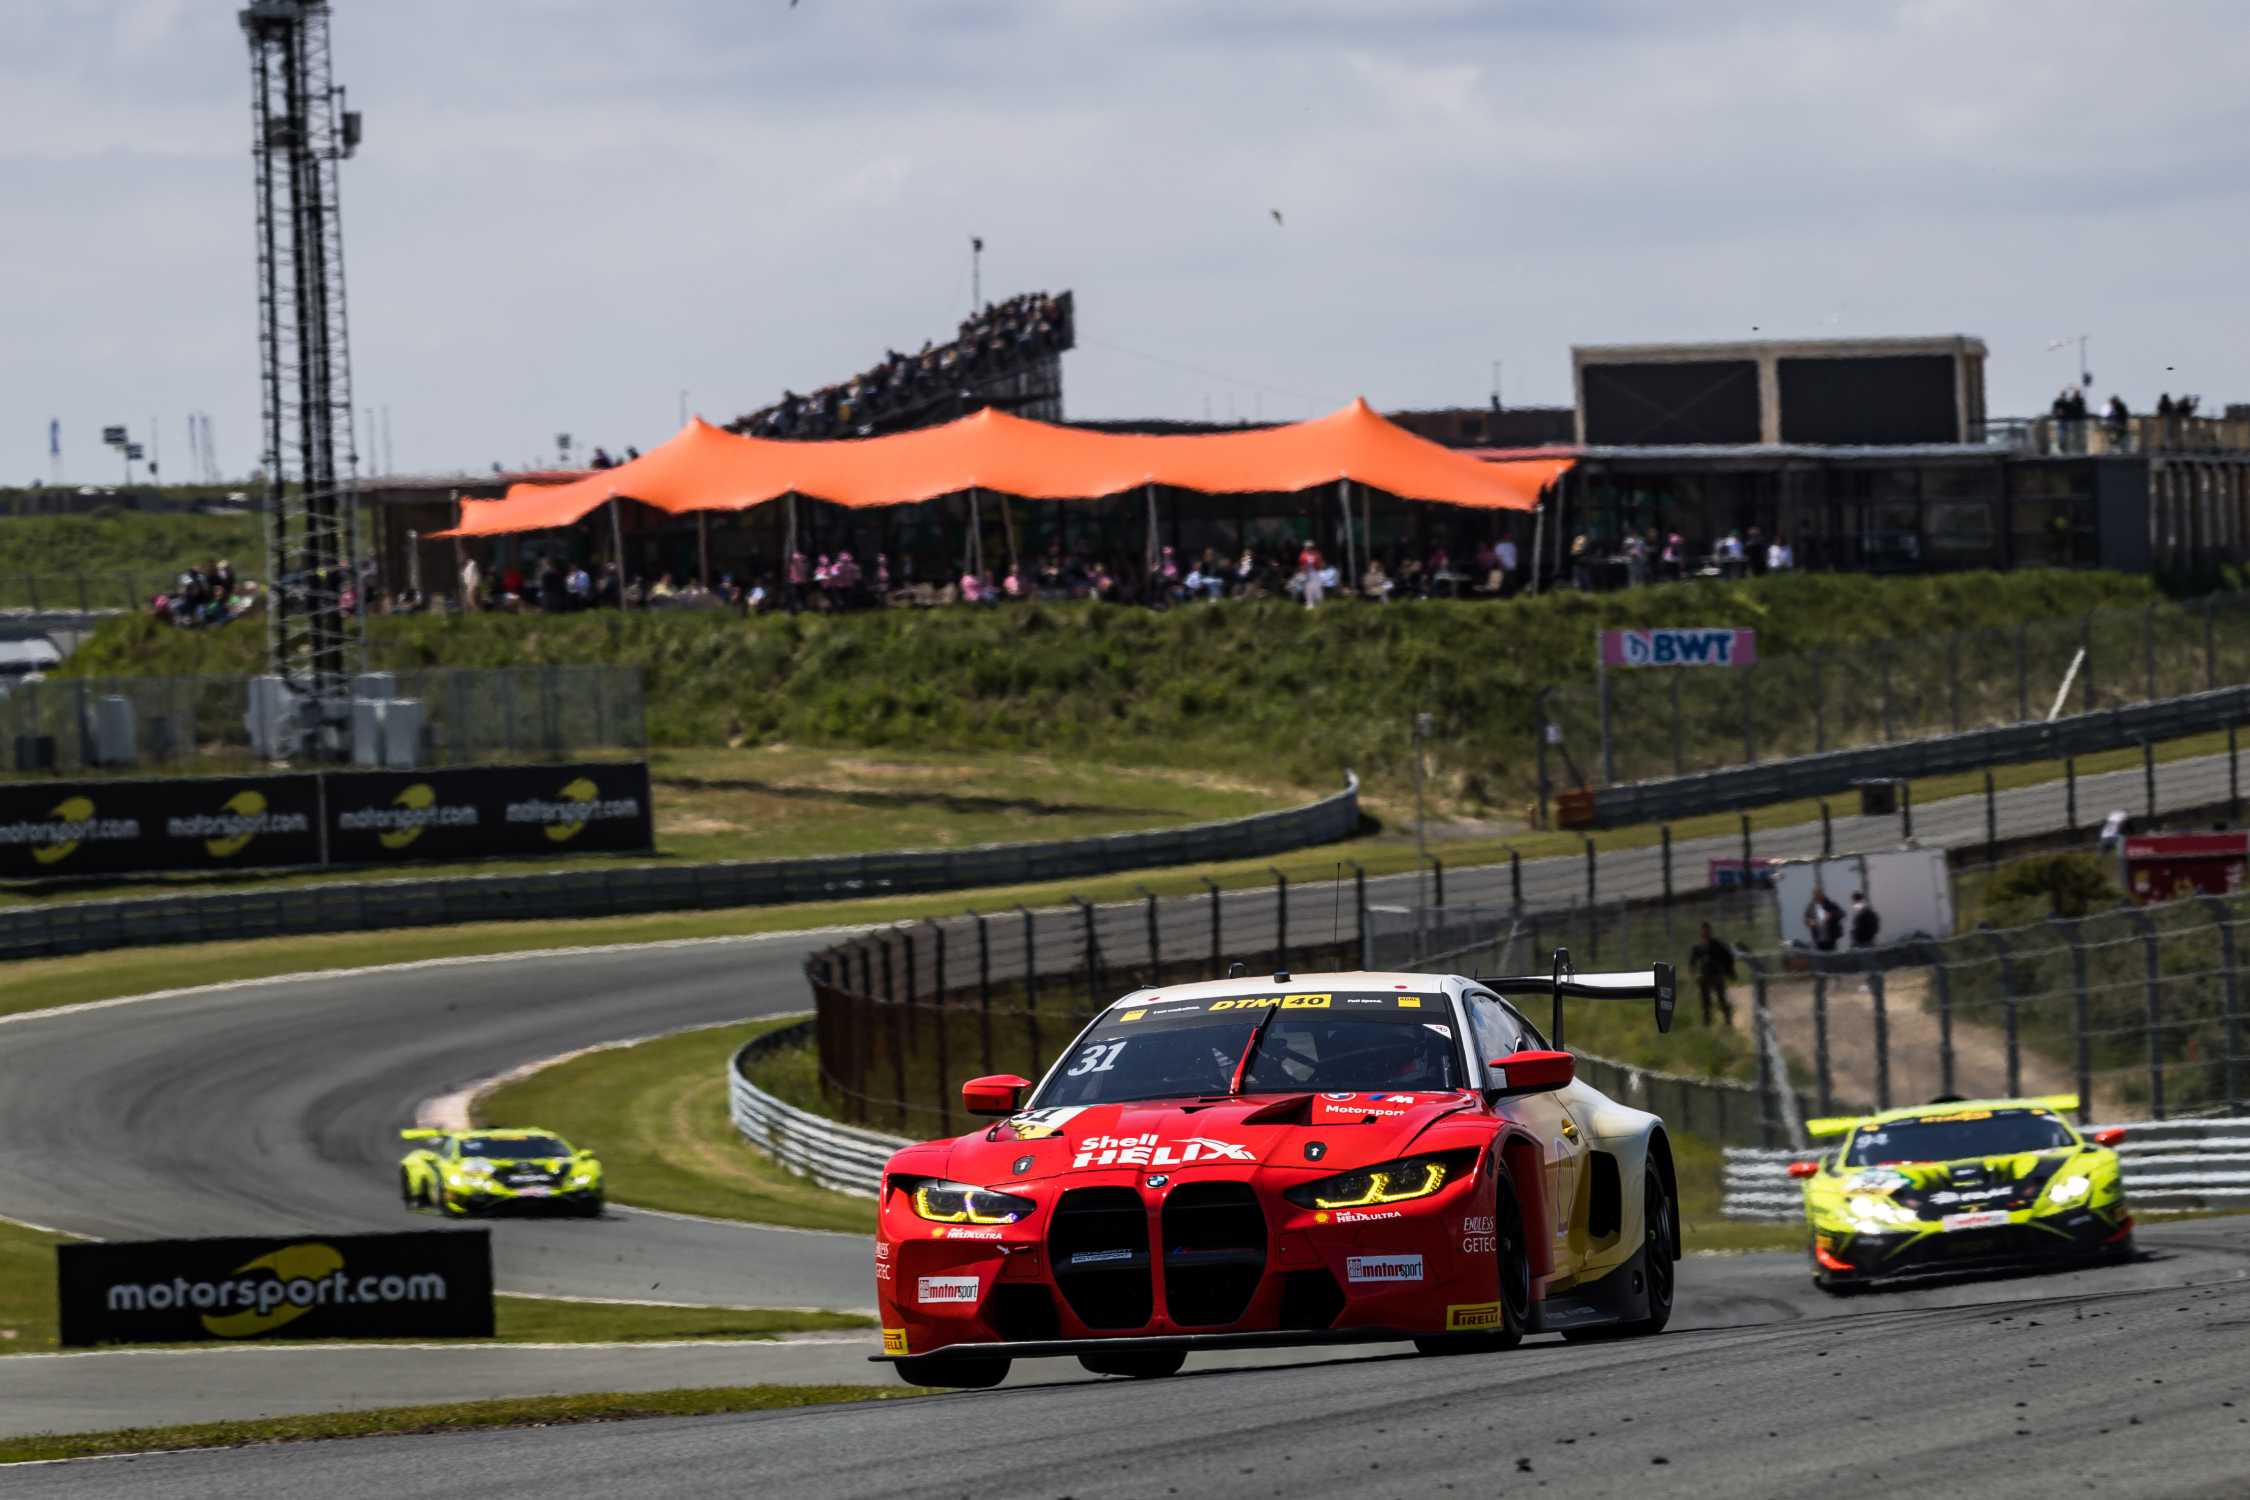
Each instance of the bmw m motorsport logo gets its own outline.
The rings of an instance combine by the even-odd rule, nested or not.
[[[493,1330],[489,1238],[480,1230],[270,1240],[228,1239],[62,1245],[57,1249],[61,1338],[64,1344],[301,1338],[489,1337]]]

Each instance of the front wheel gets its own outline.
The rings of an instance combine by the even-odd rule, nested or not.
[[[402,1170],[400,1177],[400,1192],[403,1205],[411,1211],[421,1206],[419,1197],[410,1175]]]
[[[1005,1379],[1012,1365],[1008,1358],[968,1358],[910,1357],[894,1361],[894,1368],[901,1379],[911,1385],[935,1388],[984,1389],[997,1386]]]
[[[1164,1378],[1176,1374],[1183,1367],[1186,1356],[1184,1350],[1125,1352],[1080,1355],[1078,1359],[1084,1369],[1095,1375],[1128,1377],[1138,1379]]]
[[[1413,1341],[1417,1350],[1427,1356],[1493,1352],[1511,1349],[1520,1344],[1531,1315],[1532,1282],[1528,1247],[1520,1205],[1509,1170],[1502,1164],[1495,1187],[1494,1234],[1500,1328],[1487,1332],[1457,1332],[1419,1337]]]

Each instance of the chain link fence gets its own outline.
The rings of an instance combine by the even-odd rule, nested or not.
[[[2184,605],[2167,602],[1991,630],[1876,641],[1848,648],[1763,658],[1751,666],[1720,671],[1652,670],[1608,672],[1592,683],[1550,689],[1543,693],[1539,753],[1543,785],[1612,785],[1677,777],[1848,748],[1904,743],[2048,718],[2187,696],[2250,679],[2250,595],[2227,593]]]
[[[267,764],[256,736],[249,677],[52,678],[15,683],[0,690],[0,744],[10,756],[5,769],[17,777],[52,775],[218,774]],[[537,666],[516,668],[448,668],[370,674],[359,678],[360,696],[419,703],[422,716],[415,765],[446,766],[485,762],[568,759],[606,752],[641,752],[647,744],[643,671],[635,666]]]

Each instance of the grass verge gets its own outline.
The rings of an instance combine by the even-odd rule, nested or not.
[[[789,1172],[741,1140],[729,1116],[726,1065],[733,1052],[753,1037],[792,1021],[786,1019],[702,1029],[574,1057],[502,1086],[476,1102],[478,1124],[552,1128],[576,1145],[591,1145],[603,1159],[608,1195],[613,1202],[702,1215],[814,1229],[872,1233],[876,1217],[872,1202],[821,1189]]]
[[[0,1464],[53,1461],[145,1452],[259,1446],[283,1443],[381,1436],[426,1435],[660,1418],[724,1415],[795,1409],[856,1401],[894,1399],[922,1394],[913,1388],[872,1386],[743,1386],[641,1393],[610,1393],[501,1399],[113,1431],[0,1439]]]
[[[856,1314],[791,1309],[713,1308],[562,1300],[502,1295],[495,1301],[496,1343],[617,1343],[701,1339],[760,1339],[798,1333],[868,1329],[873,1320]],[[0,1355],[52,1352],[58,1348],[54,1247],[69,1238],[0,1219]]]

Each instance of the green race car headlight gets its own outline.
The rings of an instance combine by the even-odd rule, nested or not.
[[[2086,1198],[2091,1190],[2091,1178],[2083,1173],[2076,1173],[2059,1178],[2048,1188],[2047,1199],[2051,1205],[2060,1208],[2070,1206]]]
[[[1339,1174],[1285,1190],[1282,1197],[1301,1208],[1342,1209],[1395,1203],[1429,1196],[1473,1169],[1478,1152],[1472,1149],[1402,1159]]]
[[[994,1225],[1013,1223],[1031,1214],[1037,1206],[1034,1199],[945,1180],[944,1179],[894,1179],[894,1188],[906,1192],[917,1216],[936,1223]]]

